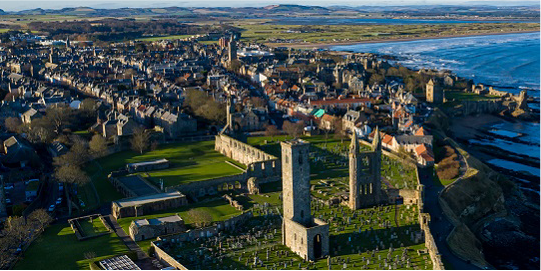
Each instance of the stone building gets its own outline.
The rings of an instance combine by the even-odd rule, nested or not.
[[[170,209],[177,208],[188,204],[186,196],[177,191],[175,192],[155,194],[144,196],[124,199],[112,202],[112,215],[117,219],[128,217],[136,217],[151,214],[155,212]]]
[[[436,83],[431,79],[430,79],[428,83],[426,85],[426,101],[431,103],[440,104],[444,102],[444,92],[443,87]]]
[[[135,241],[139,241],[143,240],[150,239],[163,235],[180,233],[185,231],[185,224],[181,217],[177,215],[162,217],[151,219],[146,219],[134,220],[130,225],[129,230],[129,234],[131,238]]]
[[[283,221],[283,229],[282,242],[294,252],[306,260],[314,260],[320,258],[329,254],[329,225],[322,220],[312,217],[310,207],[311,203],[310,186],[310,167],[308,157],[310,144],[303,140],[297,139],[292,141],[281,142],[282,156],[283,207],[284,212]]]
[[[382,202],[381,189],[381,157],[382,153],[381,140],[378,127],[376,127],[374,138],[372,144],[372,151],[360,152],[359,144],[357,136],[354,132],[349,153],[349,176],[350,180],[349,185],[350,189],[349,202],[349,206],[352,210],[356,210],[365,207],[377,205]],[[368,163],[367,168],[366,169],[364,163],[365,159]]]

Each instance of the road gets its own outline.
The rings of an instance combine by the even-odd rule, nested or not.
[[[443,213],[443,212],[439,204],[438,197],[439,193],[443,190],[444,186],[437,185],[433,182],[432,173],[433,168],[424,168],[418,167],[421,184],[425,185],[424,211],[430,214],[431,218],[430,224],[429,226],[436,242],[436,244],[441,255],[444,260],[452,266],[447,268],[451,268],[457,270],[479,270],[479,268],[472,264],[462,260],[452,253],[445,240],[452,230],[453,226]]]

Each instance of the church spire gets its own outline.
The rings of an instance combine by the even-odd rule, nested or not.
[[[381,150],[381,138],[378,125],[377,127],[376,125],[376,129],[374,133],[374,137],[372,143],[372,149],[375,150]]]
[[[352,140],[350,146],[350,154],[357,154],[359,151],[359,145],[357,135],[355,131],[353,131]]]

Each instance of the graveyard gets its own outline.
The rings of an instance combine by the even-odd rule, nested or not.
[[[189,269],[253,269],[266,270],[291,269],[431,269],[432,265],[423,243],[417,218],[418,214],[415,205],[381,206],[354,211],[339,205],[327,206],[314,200],[312,204],[314,215],[330,223],[331,245],[331,256],[312,262],[305,261],[281,243],[281,220],[277,206],[269,204],[254,205],[253,210],[255,217],[233,232],[223,232],[214,237],[197,239],[191,242],[175,242],[174,238],[155,242],[159,247]]]
[[[310,157],[311,173],[311,180],[316,184],[321,180],[330,180],[339,186],[343,185],[348,186],[348,155],[350,139],[334,139],[330,134],[326,140],[324,135],[316,135],[318,136],[302,137],[301,138],[311,143]],[[397,159],[382,154],[382,183],[384,187],[400,189],[415,189],[417,185],[416,172],[415,166],[403,162]],[[248,143],[257,147],[275,156],[280,157],[280,145],[276,142],[285,140],[288,136],[276,136],[271,139],[270,137],[252,137],[248,138]],[[370,150],[370,146],[360,144],[361,151],[366,151]],[[329,193],[337,189],[329,189]]]

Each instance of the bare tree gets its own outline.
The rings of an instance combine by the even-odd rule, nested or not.
[[[60,134],[61,133],[63,128],[68,125],[71,121],[72,113],[72,109],[67,106],[56,106],[52,107],[49,107],[46,111],[46,115],[45,120],[47,120],[52,127],[56,134]]]
[[[304,128],[304,123],[301,121],[300,121],[296,123],[292,123],[288,121],[285,121],[283,124],[283,129],[286,133],[294,138],[297,138],[302,132]]]
[[[187,214],[191,222],[195,224],[198,227],[204,227],[210,225],[210,224],[213,220],[211,215],[206,211],[201,209],[192,209],[187,212]]]
[[[6,118],[4,123],[7,130],[11,132],[19,132],[21,128],[22,123],[20,119],[16,117],[10,117]]]
[[[96,158],[102,157],[103,156],[107,154],[107,142],[105,138],[98,134],[97,134],[95,135],[94,135],[89,143],[90,153]]]
[[[274,136],[279,134],[279,132],[278,128],[274,125],[267,125],[266,127],[265,134],[266,136],[270,136],[271,138],[272,141]]]
[[[30,214],[28,218],[29,220],[37,222],[36,223],[39,230],[43,229],[50,224],[53,220],[53,219],[45,209],[37,209]]]
[[[265,107],[267,106],[267,102],[264,98],[258,97],[252,97],[250,100],[253,106],[257,108],[258,107]]]
[[[343,141],[346,137],[346,132],[344,128],[343,129],[343,124],[340,118],[335,118],[332,125],[334,130],[334,137],[341,140],[341,143],[343,143]]]
[[[141,154],[149,147],[149,143],[150,135],[148,131],[141,127],[136,127],[133,132],[132,137],[130,140],[132,150],[133,150]]]
[[[77,136],[72,138],[73,144],[69,151],[65,154],[54,158],[53,164],[57,166],[70,165],[74,165],[79,167],[85,164],[90,158],[90,154],[88,148],[88,143],[82,138]]]
[[[90,182],[90,179],[85,172],[81,170],[78,166],[71,164],[66,164],[68,165],[63,165],[56,168],[54,176],[60,182],[65,183],[66,189],[65,188],[68,204],[69,214],[71,217],[72,207],[70,197],[71,191],[71,187],[75,184],[81,186],[86,184]]]

